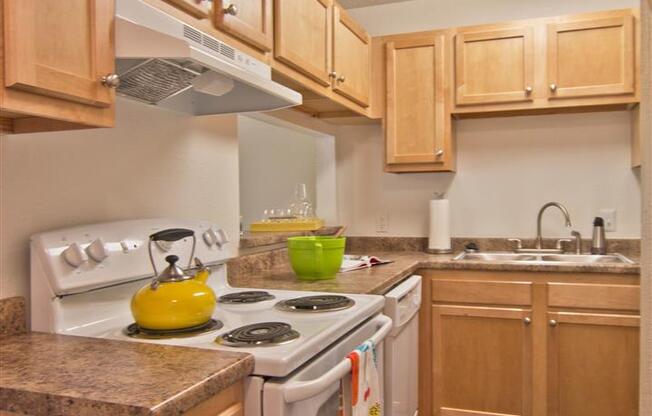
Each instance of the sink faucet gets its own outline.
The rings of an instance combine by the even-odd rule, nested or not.
[[[549,202],[544,205],[539,211],[537,219],[537,224],[536,249],[539,250],[542,248],[542,236],[541,223],[543,214],[546,209],[553,206],[557,208],[564,214],[567,228],[572,226],[569,213],[565,206],[557,202]]]

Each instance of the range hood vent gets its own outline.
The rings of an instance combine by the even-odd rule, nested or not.
[[[201,115],[266,111],[302,104],[301,94],[273,81],[271,77],[271,68],[262,62],[214,38],[139,0],[117,0],[116,5],[116,70],[122,82],[117,90],[118,94],[141,102],[195,115]]]

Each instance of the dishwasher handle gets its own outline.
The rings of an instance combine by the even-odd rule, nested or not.
[[[307,399],[316,395],[322,392],[330,385],[338,381],[347,375],[351,370],[351,361],[347,358],[345,358],[323,375],[313,380],[291,382],[283,385],[283,397],[287,403],[291,403]],[[375,345],[380,345],[391,330],[393,324],[391,319],[384,315],[380,315],[377,319],[382,326],[368,339]]]

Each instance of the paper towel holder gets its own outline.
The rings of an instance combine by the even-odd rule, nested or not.
[[[449,243],[449,248],[433,248],[427,247],[425,251],[428,253],[433,254],[449,254],[453,253],[452,244]],[[445,192],[439,192],[435,191],[433,194],[433,200],[441,200],[445,198]]]

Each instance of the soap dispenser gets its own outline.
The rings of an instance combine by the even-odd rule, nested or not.
[[[593,232],[592,239],[591,254],[597,254],[602,255],[606,254],[606,242],[604,226],[604,221],[602,217],[595,217],[593,224]]]

